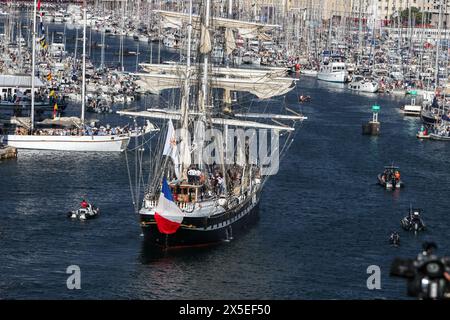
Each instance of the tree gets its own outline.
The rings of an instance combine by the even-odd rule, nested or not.
[[[423,24],[429,24],[431,20],[429,15],[426,15],[426,13],[421,12],[419,8],[415,7],[411,7],[411,24],[419,25],[422,24],[422,17],[424,14],[424,19]],[[400,12],[400,19],[403,25],[408,25],[409,15],[409,8],[405,9]],[[391,17],[392,21],[397,21],[397,13],[394,13]]]

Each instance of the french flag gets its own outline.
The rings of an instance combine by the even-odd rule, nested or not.
[[[173,200],[173,196],[166,179],[164,177],[162,185],[162,190],[159,199],[158,204],[155,210],[155,215],[154,215],[157,225],[159,231],[164,234],[172,234],[176,232],[180,226],[184,217],[183,213]]]

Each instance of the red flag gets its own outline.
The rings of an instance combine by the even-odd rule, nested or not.
[[[41,4],[41,0],[38,0],[37,6],[37,10],[40,11]]]

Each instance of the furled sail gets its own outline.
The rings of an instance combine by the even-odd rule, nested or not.
[[[260,99],[268,99],[276,96],[283,95],[292,90],[295,86],[295,80],[288,78],[275,78],[265,77],[243,78],[229,78],[213,76],[210,81],[212,87],[235,91],[248,92],[255,95]],[[161,90],[179,88],[181,85],[179,76],[172,74],[156,74],[150,73],[148,74],[143,73],[139,74],[135,74],[146,84],[145,90],[157,95]],[[197,83],[197,79],[191,79],[190,82],[192,86]]]
[[[250,22],[241,21],[232,19],[221,18],[217,17],[213,17],[214,22],[213,25],[217,28],[223,28],[237,30],[242,37],[247,39],[252,38],[258,37],[260,34],[264,34],[266,32],[281,27],[277,25],[273,25]],[[187,14],[167,11],[159,10],[155,10],[154,12],[160,15],[162,19],[162,26],[166,28],[176,28],[181,29],[183,25],[189,23],[189,15]],[[192,15],[193,27],[197,29],[201,27],[200,21],[200,17],[197,15]]]
[[[228,55],[232,53],[236,48],[236,42],[235,38],[233,34],[233,30],[229,28],[227,28],[225,32],[225,44],[226,54]]]
[[[237,119],[219,118],[211,118],[210,120],[212,124],[221,125],[227,125],[231,126],[252,128],[269,129],[283,131],[294,131],[295,129],[291,127],[282,125],[274,125],[244,120]],[[146,111],[117,111],[118,114],[126,116],[135,117],[140,117],[158,119],[170,120],[174,120],[179,121],[181,118],[181,113],[175,110],[153,109],[149,109]],[[190,113],[189,115],[191,118],[196,117],[196,118],[201,117],[201,113]]]
[[[141,79],[135,82],[140,86],[143,91],[149,92],[153,94],[159,94],[161,91],[169,89],[180,88],[182,84],[181,85],[181,80],[179,76],[172,74],[150,74],[152,73],[147,74],[143,73],[144,74],[134,74]]]
[[[287,93],[292,90],[295,86],[295,82],[291,79],[287,78],[278,78],[272,79],[258,78],[260,79],[253,78],[243,79],[231,78],[227,78],[213,77],[211,80],[212,87],[220,88],[228,90],[235,91],[248,92],[255,95],[260,99],[268,99],[277,96],[283,95]]]
[[[200,53],[205,54],[209,54],[207,53],[211,52],[212,48],[209,30],[202,24],[201,29],[200,45],[199,49]]]
[[[288,71],[288,68],[278,67],[269,67],[257,69],[241,68],[229,68],[225,67],[211,66],[211,75],[225,75],[245,78],[256,77],[282,77],[286,75]],[[141,63],[140,65],[144,71],[154,73],[170,73],[180,75],[184,77],[186,65],[180,64],[157,64]],[[195,74],[198,69],[192,69],[191,72]],[[192,66],[196,66],[195,64]]]

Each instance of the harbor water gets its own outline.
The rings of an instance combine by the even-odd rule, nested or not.
[[[244,235],[217,246],[157,254],[144,247],[137,216],[134,212],[129,187],[125,154],[92,154],[34,151],[20,151],[18,159],[0,163],[0,298],[17,299],[27,298],[152,299],[381,299],[406,298],[406,281],[389,277],[390,262],[397,256],[414,258],[424,240],[434,240],[438,245],[440,254],[449,254],[450,242],[447,229],[450,186],[448,166],[450,151],[446,143],[419,140],[414,137],[421,122],[415,118],[404,118],[397,110],[404,100],[385,95],[355,94],[342,87],[302,77],[295,90],[287,95],[287,103],[302,109],[308,119],[299,129],[295,139],[276,176],[267,182],[260,204],[260,220]],[[410,205],[424,209],[423,217],[429,228],[425,233],[416,236],[401,231],[401,247],[395,249],[387,243],[391,231],[400,230],[400,219],[407,214]],[[400,166],[406,187],[397,191],[386,191],[376,184],[376,176],[390,163]],[[101,208],[100,218],[86,222],[68,221],[66,212],[77,207],[84,196]],[[381,134],[376,137],[362,136],[361,124],[371,119],[371,107],[375,104],[380,105]],[[66,268],[77,264],[81,270],[81,290],[68,290]],[[381,290],[368,290],[366,283],[368,277],[367,268],[372,265],[381,267]],[[312,102],[298,106],[298,93],[312,96]],[[103,120],[114,120],[117,116],[108,114]]]

